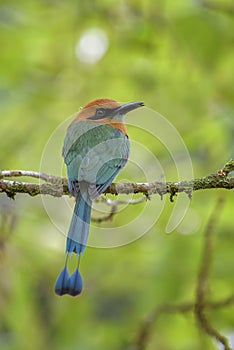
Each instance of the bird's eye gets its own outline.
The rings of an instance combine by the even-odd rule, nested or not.
[[[105,109],[104,108],[100,108],[96,110],[96,116],[100,118],[100,117],[104,117],[105,115]]]

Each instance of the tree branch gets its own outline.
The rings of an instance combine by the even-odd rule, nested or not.
[[[217,188],[230,189],[234,188],[234,176],[228,176],[230,172],[234,171],[234,160],[231,159],[230,161],[226,163],[224,167],[216,173],[205,177],[192,180],[173,182],[159,182],[157,181],[149,183],[112,183],[108,188],[105,193],[118,194],[143,193],[144,195],[149,196],[153,194],[159,194],[161,197],[169,192],[170,196],[170,200],[173,201],[174,196],[178,193],[185,192],[190,198],[193,191]],[[61,197],[64,195],[69,195],[69,192],[66,178],[60,178],[60,177],[32,171],[18,170],[4,170],[0,172],[0,193],[6,193],[9,198],[14,198],[17,193],[23,193],[28,194],[31,196],[35,196],[40,194],[45,195],[50,195],[56,197]],[[41,184],[11,180],[5,178],[14,178],[16,177],[33,177],[44,181],[46,182]]]
[[[97,197],[96,202],[103,202],[109,206],[110,206],[111,210],[110,211],[107,215],[98,217],[91,217],[92,222],[100,223],[106,221],[112,220],[115,214],[117,214],[118,210],[118,206],[122,204],[128,204],[133,205],[144,202],[145,201],[148,199],[147,196],[143,196],[139,198],[135,199],[123,200],[112,200],[108,198],[105,198],[102,196],[98,198]]]
[[[217,222],[223,206],[223,201],[222,197],[219,197],[215,207],[209,220],[205,231],[203,251],[202,255],[201,264],[199,272],[198,279],[196,294],[196,298],[195,307],[194,311],[197,319],[202,329],[210,336],[214,338],[222,344],[225,350],[232,350],[229,346],[227,338],[218,331],[210,322],[206,314],[207,298],[208,287],[209,277],[211,266],[212,261],[213,245],[213,241],[214,237],[213,232],[217,226]]]
[[[215,1],[217,2],[206,0],[201,0],[199,3],[199,5],[209,10],[212,10],[225,13],[226,14],[232,16],[234,15],[234,7],[233,3],[226,3],[222,1],[219,2]]]
[[[129,348],[129,350],[145,350],[147,347],[150,339],[149,339],[153,331],[152,329],[154,325],[159,320],[160,316],[167,314],[171,315],[172,314],[183,314],[194,311],[194,306],[195,306],[193,301],[184,302],[179,304],[162,304],[158,306],[144,319],[136,336],[136,338]],[[227,307],[234,304],[234,294],[231,295],[223,299],[218,300],[213,302],[207,302],[206,306],[208,310],[216,310],[223,307]]]
[[[216,301],[209,301],[207,296],[210,268],[211,270],[213,247],[214,231],[217,226],[218,219],[223,207],[223,199],[219,197],[215,207],[208,222],[204,235],[203,250],[197,283],[195,300],[181,303],[179,304],[161,304],[151,311],[142,323],[137,333],[136,338],[131,347],[131,349],[138,350],[145,350],[149,342],[149,338],[153,332],[153,327],[162,314],[181,314],[193,311],[197,319],[202,330],[210,336],[222,344],[224,350],[231,350],[227,338],[218,331],[211,323],[206,315],[207,311],[229,306],[234,303],[234,293],[227,297]]]

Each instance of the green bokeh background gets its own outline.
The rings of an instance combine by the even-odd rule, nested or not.
[[[142,100],[150,108],[159,112],[177,129],[186,144],[192,160],[195,177],[205,176],[219,169],[233,156],[234,134],[234,16],[230,9],[232,1],[213,0],[210,7],[204,6],[202,1],[171,0],[161,1],[146,0],[118,1],[111,0],[65,1],[8,1],[0,0],[0,68],[1,72],[0,81],[0,169],[39,170],[41,157],[46,143],[57,126],[86,103],[96,98],[107,97],[126,102]],[[233,292],[234,279],[233,268],[233,193],[223,190],[209,191],[194,193],[187,221],[169,236],[164,231],[173,206],[167,197],[162,214],[152,229],[138,241],[117,249],[101,249],[87,248],[82,264],[85,288],[81,296],[73,299],[67,296],[60,298],[54,294],[53,285],[58,273],[63,266],[65,239],[50,220],[39,197],[31,198],[26,195],[17,195],[15,202],[0,197],[1,218],[0,293],[0,349],[5,350],[54,349],[58,350],[131,349],[142,321],[153,308],[162,303],[177,303],[193,299],[200,257],[203,231],[218,196],[224,196],[225,204],[216,232],[214,259],[210,283],[210,300],[223,298]],[[192,314],[184,315],[163,315],[153,330],[147,349],[172,350],[218,349],[215,343],[199,331]],[[101,59],[91,64],[80,61],[75,52],[75,47],[86,31],[95,27],[104,31],[109,41],[108,49]],[[227,335],[234,331],[234,306],[208,313],[215,326]],[[177,180],[163,147],[156,147],[153,140],[144,135],[140,140],[157,156],[170,180]],[[142,207],[142,203],[139,208],[132,206],[115,217],[110,226],[121,226],[127,215],[134,216]],[[156,210],[159,197],[153,197],[150,204]],[[143,231],[148,217],[142,216],[141,226]],[[95,227],[91,227],[91,234],[95,234]],[[133,127],[132,137],[137,137]],[[57,157],[62,149],[57,149]]]

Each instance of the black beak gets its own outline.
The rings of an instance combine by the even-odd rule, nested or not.
[[[114,110],[114,115],[118,114],[122,114],[123,115],[137,108],[141,107],[145,105],[144,102],[132,102],[122,105]]]

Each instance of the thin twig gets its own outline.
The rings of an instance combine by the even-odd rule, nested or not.
[[[220,197],[217,201],[216,205],[208,222],[204,238],[204,243],[199,273],[196,293],[195,314],[200,325],[203,330],[209,335],[214,338],[222,344],[223,344],[225,350],[231,350],[231,348],[229,347],[227,338],[221,334],[218,330],[213,327],[207,317],[206,313],[206,309],[207,301],[206,299],[210,272],[212,260],[213,246],[213,240],[214,236],[213,233],[217,225],[217,222],[223,206],[223,198]]]
[[[43,180],[50,183],[56,183],[57,181],[61,181],[61,178],[53,175],[50,175],[43,173],[33,171],[19,170],[3,170],[1,171],[0,172],[0,179],[6,178],[11,177],[9,178],[16,177],[31,177]]]
[[[234,15],[234,7],[233,3],[226,3],[222,1],[217,2],[217,1],[200,0],[199,3],[201,6],[210,10],[212,10],[225,13],[226,14],[232,16]]]
[[[153,310],[149,314],[144,320],[141,325],[137,335],[136,339],[129,349],[133,350],[145,350],[149,341],[150,336],[152,333],[152,329],[153,325],[157,322],[161,315],[166,314],[182,314],[194,311],[195,306],[193,301],[184,302],[179,304],[163,304],[158,306]],[[234,293],[229,296],[223,299],[218,300],[213,302],[207,302],[206,307],[210,310],[218,309],[224,307],[230,306],[230,305],[234,304]]]
[[[141,198],[126,200],[112,200],[109,198],[105,198],[102,196],[95,200],[96,203],[100,202],[104,202],[106,204],[111,207],[111,209],[109,213],[107,215],[99,217],[93,217],[91,218],[92,222],[100,223],[105,221],[109,221],[112,220],[113,216],[118,212],[118,206],[122,204],[127,204],[133,205],[141,203],[147,200],[148,198],[145,196],[139,197]]]
[[[191,301],[179,304],[163,304],[158,306],[153,310],[149,314],[142,324],[137,335],[134,345],[131,349],[138,350],[145,350],[149,342],[149,338],[152,332],[153,325],[162,314],[169,313],[169,314],[176,313],[182,313],[192,311],[194,312],[203,331],[213,338],[217,340],[223,345],[225,350],[231,350],[228,344],[228,340],[216,329],[212,326],[207,317],[205,311],[208,309],[216,309],[234,304],[234,293],[228,297],[223,299],[211,302],[206,300],[209,276],[212,262],[213,244],[213,232],[217,225],[217,222],[223,206],[223,199],[219,198],[209,220],[205,233],[203,251],[201,261],[196,292],[196,298],[194,302]],[[225,168],[220,171],[224,174],[229,168]]]
[[[165,314],[184,313],[192,310],[194,306],[195,305],[191,302],[184,302],[186,303],[176,304],[162,304],[156,307],[145,319],[141,325],[134,343],[132,347],[131,345],[131,350],[145,350],[149,341],[150,336],[152,333],[152,329],[153,325],[157,322],[158,318],[163,314]]]

